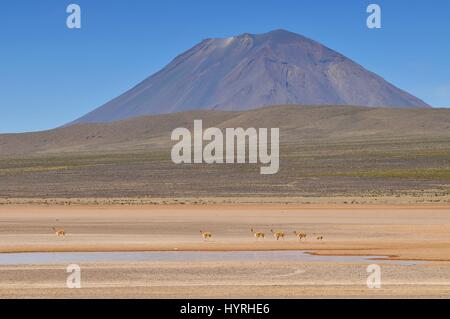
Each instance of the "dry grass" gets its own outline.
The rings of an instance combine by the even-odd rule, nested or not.
[[[404,196],[435,196],[434,200],[441,200],[450,194],[450,178],[449,165],[450,147],[449,110],[405,110],[346,107],[311,107],[281,106],[246,112],[192,112],[132,119],[116,123],[84,125],[37,133],[0,135],[0,198],[162,198],[258,197],[287,198],[341,197]],[[170,159],[170,131],[177,127],[191,127],[194,119],[204,119],[204,127],[281,127],[280,171],[274,176],[260,176],[260,165],[174,165]]]

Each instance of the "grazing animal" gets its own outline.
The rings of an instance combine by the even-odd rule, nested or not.
[[[255,232],[254,229],[251,229],[251,231],[254,235],[256,239],[262,238],[263,240],[265,237],[265,233],[261,232]]]
[[[63,237],[67,234],[66,233],[64,229],[57,229],[54,227],[52,227],[53,230],[58,237]]]
[[[280,231],[273,231],[271,228],[271,232],[273,235],[277,240],[277,242],[280,238],[284,240],[285,235],[284,232]]]
[[[299,241],[302,241],[300,240],[305,239],[306,241],[307,235],[306,233],[294,231],[295,232],[293,232],[296,237],[298,237]]]
[[[210,238],[212,238],[212,234],[209,232],[205,232],[200,230],[200,234],[201,234],[204,240],[206,240]]]

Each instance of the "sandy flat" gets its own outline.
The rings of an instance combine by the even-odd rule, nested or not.
[[[67,289],[66,284],[66,265],[40,266],[0,266],[0,297],[5,298],[29,297],[36,298],[48,297],[65,298],[75,297],[80,298],[255,298],[352,298],[356,297],[369,298],[419,298],[423,297],[440,298],[448,298],[450,289],[450,264],[446,263],[404,267],[393,265],[382,265],[382,285],[380,289],[369,289],[366,284],[367,276],[367,264],[303,263],[281,262],[198,262],[185,263],[158,262],[91,264],[81,264],[82,289]]]
[[[115,206],[0,206],[0,252],[106,251],[209,250],[213,251],[262,250],[307,250],[326,255],[367,255],[388,256],[392,259],[429,261],[415,266],[383,265],[383,289],[368,289],[366,285],[366,264],[315,263],[286,261],[274,262],[203,261],[186,263],[174,262],[98,263],[83,264],[83,288],[79,290],[67,289],[65,285],[66,276],[65,265],[40,265],[0,266],[0,297],[72,297],[176,297],[293,297],[450,297],[450,206],[327,206],[289,205]],[[281,230],[286,233],[286,239],[277,241],[270,235],[270,229]],[[298,242],[292,233],[295,229],[309,234],[306,242]],[[68,235],[64,238],[57,238],[50,228],[54,226],[64,228]],[[266,239],[257,241],[252,235],[250,228],[266,233]],[[210,231],[214,236],[206,242],[200,236],[199,230]],[[212,286],[206,294],[204,289],[206,284]],[[324,236],[323,242],[316,239],[317,235]]]
[[[182,250],[277,250],[292,249],[313,250],[320,254],[388,255],[400,259],[442,260],[450,261],[450,207],[414,206],[359,206],[354,207],[334,206],[329,207],[319,206],[236,205],[232,206],[179,206],[91,206],[68,207],[60,206],[41,207],[25,206],[0,206],[0,252],[69,251],[123,251]],[[298,242],[293,234],[294,230],[305,232],[310,235],[306,242]],[[285,231],[286,239],[276,241],[270,233],[270,229]],[[254,240],[250,228],[267,233],[265,240]],[[57,238],[52,231],[53,226],[66,229],[67,237]],[[199,230],[210,231],[213,235],[212,240],[204,241],[200,235]],[[313,234],[324,236],[323,241],[318,241]]]

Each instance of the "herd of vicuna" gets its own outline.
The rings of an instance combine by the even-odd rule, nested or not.
[[[282,231],[274,231],[272,228],[270,231],[277,241],[285,238],[285,233]],[[265,237],[265,233],[260,231],[255,231],[254,229],[250,229],[251,232],[257,240],[260,239],[264,239]],[[295,231],[292,233],[297,237],[299,241],[306,240],[307,236],[307,234],[303,232],[299,232]],[[211,232],[199,231],[202,236],[204,240],[207,240],[213,237]],[[319,235],[315,233],[312,235],[317,238],[315,239],[321,241],[325,238],[321,235]]]
[[[272,228],[270,231],[277,241],[280,239],[284,239],[286,234],[282,231],[274,231]],[[260,239],[264,239],[265,237],[265,233],[260,231],[256,231],[253,229],[251,229],[251,232],[257,240]],[[64,229],[60,228],[58,229],[54,227],[52,229],[57,237],[65,237],[66,233]],[[295,231],[292,233],[297,237],[299,241],[306,240],[307,236],[307,234],[303,232],[299,232]],[[200,233],[204,240],[207,240],[212,238],[212,234],[211,232],[207,232],[200,230]],[[317,238],[315,239],[321,241],[323,240],[323,236],[322,235],[318,235],[314,233],[313,235]]]

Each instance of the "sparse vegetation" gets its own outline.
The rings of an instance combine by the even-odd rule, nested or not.
[[[356,177],[383,178],[396,178],[413,179],[436,180],[450,180],[450,168],[418,168],[416,169],[393,169],[379,170],[365,171],[343,172],[339,172],[330,174],[329,176]]]
[[[442,201],[450,193],[450,132],[444,128],[448,126],[448,110],[431,110],[415,111],[405,123],[402,114],[413,111],[368,110],[364,108],[338,107],[289,107],[281,106],[262,109],[257,112],[227,113],[202,113],[206,126],[216,126],[224,120],[229,125],[249,127],[255,126],[255,117],[266,127],[280,127],[280,171],[277,175],[261,177],[258,165],[195,164],[175,165],[170,158],[170,128],[180,120],[184,123],[200,117],[200,113],[169,114],[164,120],[148,117],[102,126],[84,127],[82,132],[76,128],[48,132],[38,135],[26,134],[21,148],[17,136],[0,136],[0,198],[126,198],[121,203],[128,204],[128,199],[155,198],[166,198],[166,203],[184,204],[169,198],[189,198],[189,203],[200,204],[205,203],[193,198],[282,198],[303,197],[306,204],[309,198],[330,197],[346,197],[345,201],[350,205],[388,196],[408,196]],[[15,147],[19,150],[36,147],[41,152],[31,152],[26,155],[14,155],[8,152]],[[377,120],[386,122],[382,129],[377,125],[371,127],[371,112],[376,113]],[[367,127],[349,120],[353,113],[365,120]],[[95,133],[104,136],[97,144],[84,138]],[[41,146],[43,140],[52,141],[51,145]],[[81,138],[73,141],[73,131]],[[235,116],[240,120],[236,123],[231,122]],[[72,143],[65,148],[66,138]],[[53,141],[58,148],[52,151]]]
[[[89,167],[91,165],[73,165],[69,166],[68,165],[64,166],[50,166],[22,167],[8,168],[0,169],[0,176],[3,175],[15,175],[25,173],[35,173],[48,172],[66,170]]]

